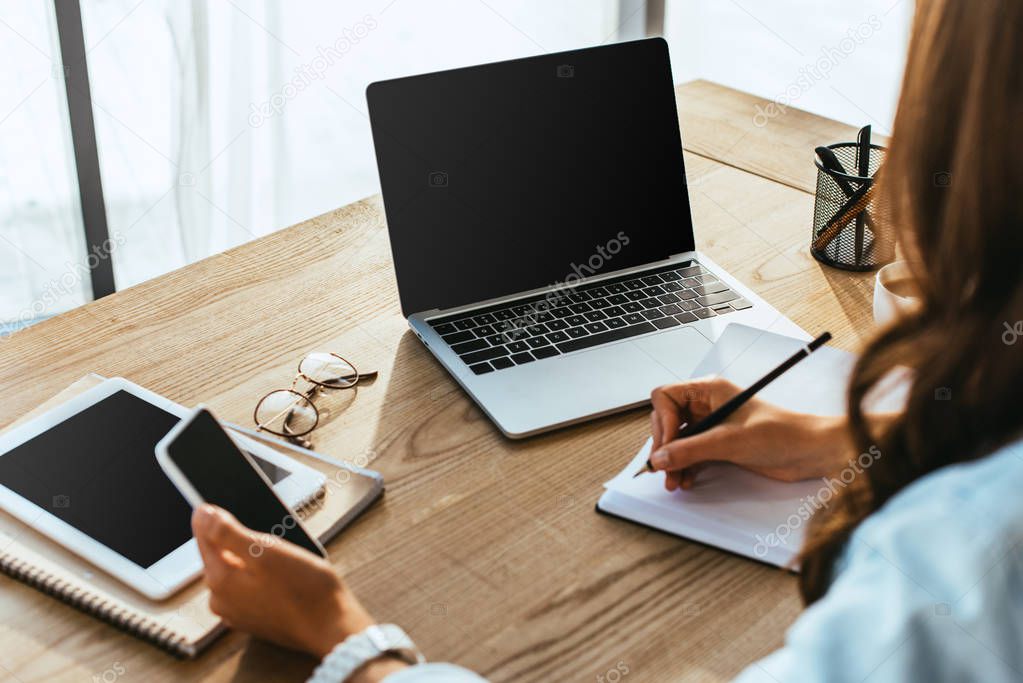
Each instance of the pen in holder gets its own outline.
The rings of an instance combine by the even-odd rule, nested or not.
[[[860,133],[858,142],[839,143],[817,148],[816,166],[818,170],[811,249],[812,255],[821,262],[837,268],[858,271],[872,270],[894,260],[894,238],[876,195],[875,178],[887,151],[884,147],[870,143],[870,127],[866,126]]]

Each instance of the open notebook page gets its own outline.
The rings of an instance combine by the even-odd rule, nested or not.
[[[845,486],[840,480],[814,479],[790,484],[771,480],[728,464],[712,464],[702,471],[694,490],[669,492],[663,488],[663,473],[646,474],[634,479],[632,475],[643,466],[649,454],[649,439],[629,465],[606,485],[599,506],[602,511],[779,566],[790,565],[801,544],[808,518]],[[809,356],[759,393],[759,397],[794,410],[823,415],[845,413],[845,390],[854,355],[824,346]],[[732,323],[694,372],[694,377],[719,375],[743,387],[750,385],[803,346],[806,342]],[[873,405],[879,409],[897,407],[899,398],[894,393]]]

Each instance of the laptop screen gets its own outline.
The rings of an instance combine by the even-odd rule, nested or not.
[[[402,309],[405,315],[463,305],[653,262],[695,248],[667,44],[662,39],[649,39],[373,83],[366,89],[375,147]]]

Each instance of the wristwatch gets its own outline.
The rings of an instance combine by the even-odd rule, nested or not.
[[[385,654],[397,657],[411,665],[425,663],[425,659],[409,636],[396,624],[374,624],[357,634],[352,635],[336,646],[323,660],[306,683],[342,683],[355,671],[370,661]]]

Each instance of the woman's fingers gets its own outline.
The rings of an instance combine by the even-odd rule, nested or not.
[[[655,470],[679,471],[704,462],[729,460],[730,455],[734,453],[734,446],[730,444],[735,431],[727,426],[719,426],[700,434],[668,442],[651,455],[651,464]],[[687,482],[683,478],[680,483],[684,485]]]
[[[695,485],[696,479],[701,468],[700,465],[688,468],[678,473],[679,479],[679,487],[685,490],[689,490]]]
[[[200,544],[204,542],[211,547],[227,550],[239,556],[243,556],[247,552],[250,545],[259,540],[256,535],[238,522],[236,518],[228,512],[218,507],[207,504],[199,507],[193,515],[193,531]]]
[[[219,594],[211,592],[208,603],[209,608],[212,613],[222,618],[227,626],[231,626],[230,625],[227,613],[229,610],[229,605]]]
[[[230,627],[245,626],[253,620],[253,616],[266,607],[266,595],[268,590],[280,590],[280,585],[268,584],[247,571],[234,571],[225,579],[218,582],[211,581],[207,573],[207,583],[210,589],[209,607],[212,612],[226,621]]]
[[[207,581],[213,586],[234,570],[243,569],[247,563],[251,563],[262,555],[266,544],[259,535],[243,526],[228,512],[220,508],[208,504],[200,507],[193,513],[192,522],[193,532],[206,568]]]
[[[202,506],[194,511],[192,517],[192,528],[203,562],[208,583],[212,585],[223,581],[233,568],[226,560],[222,549],[211,542],[210,533],[211,525],[216,522],[208,517],[213,514],[211,506]]]
[[[231,569],[247,567],[250,573],[288,581],[288,574],[323,561],[320,557],[273,534],[261,534],[245,527],[229,513],[214,506],[206,505],[198,509],[193,516],[193,527],[207,570],[208,579],[211,584]]]
[[[273,575],[279,575],[285,578],[295,573],[313,570],[319,566],[330,568],[321,557],[304,548],[276,537],[271,537],[271,543],[267,545],[261,559],[260,571]],[[323,575],[333,577],[333,569]]]
[[[719,378],[707,377],[656,388],[650,395],[658,431],[652,430],[655,450],[666,443],[672,441],[681,426],[702,419],[716,407],[738,392],[738,388],[730,382]]]
[[[696,465],[685,469],[674,471],[665,471],[665,487],[668,491],[683,490],[690,490],[695,484],[703,465]]]
[[[657,452],[666,444],[674,440],[681,426],[695,419],[695,415],[708,411],[710,406],[695,405],[694,397],[698,395],[707,395],[706,391],[701,392],[698,388],[704,384],[703,379],[684,383],[659,387],[652,392],[651,401],[654,408],[652,415],[652,452]],[[682,486],[682,473],[668,475],[665,480],[665,486],[668,491],[674,491]]]
[[[205,562],[210,594],[209,608],[233,627],[260,637],[322,658],[349,635],[364,630],[373,620],[346,588],[332,567],[321,558],[273,534],[266,534],[247,529],[228,513],[213,506],[203,506],[193,514],[193,529]]]
[[[652,431],[653,439],[653,446],[655,450],[663,446],[665,442],[670,441],[678,431],[682,417],[681,412],[683,408],[675,400],[669,392],[670,387],[657,387],[651,394],[651,402],[653,409],[652,420],[654,427]]]
[[[260,591],[255,577],[249,569],[253,569],[266,548],[260,535],[246,528],[224,509],[210,505],[203,505],[193,513],[192,522],[193,531],[204,563],[206,582],[210,589],[209,607],[211,611],[224,619],[229,626],[238,622],[245,623],[247,606],[259,601]]]

